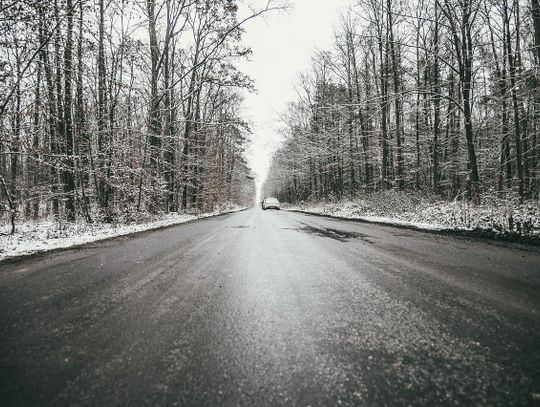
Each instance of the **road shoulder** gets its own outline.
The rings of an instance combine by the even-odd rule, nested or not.
[[[50,222],[32,225],[21,232],[11,235],[0,235],[0,266],[6,264],[59,251],[77,249],[93,243],[104,242],[119,238],[123,238],[173,227],[197,221],[230,214],[248,209],[243,207],[239,207],[230,210],[193,215],[189,214],[171,214],[155,221],[125,225],[107,224],[66,224]]]
[[[443,227],[426,223],[417,223],[388,218],[366,217],[348,217],[293,208],[283,208],[285,211],[297,213],[301,213],[306,215],[360,223],[379,225],[411,230],[447,236],[467,238],[493,243],[511,244],[528,249],[532,247],[540,247],[540,236],[522,236],[517,234],[503,233],[498,233],[494,231],[485,229],[470,229]]]

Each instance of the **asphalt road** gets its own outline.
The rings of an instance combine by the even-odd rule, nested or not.
[[[540,250],[451,237],[396,228],[336,220],[282,211],[265,211],[254,209],[39,257],[0,266],[0,405],[5,406],[42,405],[150,405],[209,406],[466,405],[540,405]]]

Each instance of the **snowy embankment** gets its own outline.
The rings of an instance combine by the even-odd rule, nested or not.
[[[173,213],[149,218],[142,222],[125,224],[117,223],[106,223],[64,222],[51,219],[34,222],[26,222],[17,225],[16,232],[11,235],[7,234],[11,227],[7,225],[0,227],[0,261],[9,258],[58,249],[67,248],[120,236],[161,228],[228,213],[234,212],[245,209],[244,207],[235,206],[222,210],[199,214],[181,214]]]
[[[540,203],[536,201],[520,204],[515,200],[484,197],[480,205],[474,205],[467,201],[457,200],[449,202],[407,193],[388,191],[350,200],[307,202],[302,206],[285,206],[285,209],[296,210],[316,214],[412,228],[436,231],[459,231],[494,237],[516,238],[520,240],[535,242],[540,242]]]

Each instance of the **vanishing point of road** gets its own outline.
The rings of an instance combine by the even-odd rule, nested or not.
[[[540,251],[537,247],[495,243],[363,223],[337,220],[284,211],[265,211],[256,208],[208,219],[0,265],[0,405],[5,406],[72,405],[91,406],[172,406],[269,406],[540,405]]]

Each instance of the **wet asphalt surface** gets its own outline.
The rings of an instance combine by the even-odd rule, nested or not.
[[[433,405],[540,405],[540,248],[470,240],[403,229],[330,219],[282,211],[264,211],[255,209],[96,244],[81,249],[58,252],[13,263],[0,263],[0,404],[4,406],[47,405],[111,406],[116,405],[242,406]]]

